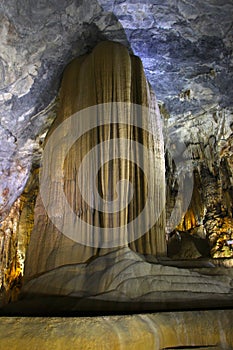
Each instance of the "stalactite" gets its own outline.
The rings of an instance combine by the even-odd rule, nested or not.
[[[187,211],[183,214],[182,219],[178,226],[175,228],[179,231],[188,231],[193,229],[201,225],[203,222],[204,217],[205,213],[203,201],[202,194],[200,190],[201,186],[201,180],[199,174],[196,172],[194,172],[194,179],[192,197]]]
[[[69,204],[78,216],[86,222],[102,227],[119,227],[134,219],[142,210],[149,195],[152,205],[157,206],[161,209],[161,215],[153,227],[149,229],[147,233],[130,243],[130,247],[135,251],[145,254],[166,255],[164,202],[165,192],[165,178],[162,133],[159,114],[155,113],[150,121],[150,129],[157,135],[154,136],[142,129],[122,123],[100,126],[81,136],[73,145],[69,151],[64,164],[64,191]],[[144,74],[142,64],[139,58],[129,54],[127,49],[120,44],[109,42],[105,42],[98,45],[91,54],[76,59],[65,69],[60,92],[60,105],[57,117],[47,136],[47,140],[61,123],[76,112],[88,107],[104,103],[115,102],[132,103],[155,109],[157,108],[155,98],[149,87]],[[154,178],[152,188],[147,188],[147,180],[138,166],[127,160],[118,158],[103,165],[99,170],[97,184],[98,190],[102,197],[113,200],[116,190],[116,183],[123,179],[130,180],[134,187],[134,196],[132,202],[123,210],[119,213],[105,213],[94,210],[83,200],[78,184],[77,172],[85,154],[96,145],[113,138],[130,138],[141,143],[152,150],[156,156],[146,165]],[[104,254],[109,249],[101,249],[82,245],[67,238],[56,228],[48,217],[39,195],[35,211],[35,223],[28,251],[26,265],[26,278],[30,277],[66,264],[73,264],[87,261],[97,255]],[[81,181],[86,182],[86,195],[91,197],[95,181],[84,177]],[[56,205],[59,205],[59,197],[51,199],[54,206],[54,214],[56,217]],[[125,201],[126,193],[120,193],[121,200]],[[100,165],[102,161],[102,154],[100,149],[99,159]],[[135,149],[127,152],[136,152]],[[82,231],[81,236],[86,234]],[[90,162],[89,167],[93,166]]]
[[[6,219],[1,222],[0,229],[0,291],[3,290],[4,301],[15,300],[20,290],[22,277],[24,269],[25,256],[34,222],[34,212],[35,200],[38,193],[38,169],[33,170],[29,180],[21,196],[14,203]]]
[[[20,267],[18,247],[18,235],[17,237],[18,229],[18,224],[20,213],[20,198],[13,205],[7,218],[1,223],[0,234],[0,259],[1,263],[0,274],[0,286],[7,291],[10,290],[16,279],[18,279],[22,271]]]

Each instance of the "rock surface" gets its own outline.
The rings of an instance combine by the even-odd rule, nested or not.
[[[31,166],[37,167],[40,162],[41,152],[41,143],[55,115],[55,99],[63,69],[71,59],[90,51],[99,41],[112,40],[123,43],[142,59],[146,74],[160,101],[161,110],[165,121],[165,129],[183,141],[188,149],[188,157],[182,165],[187,174],[193,167],[196,172],[196,187],[191,211],[184,218],[184,211],[181,203],[178,217],[182,218],[180,228],[181,232],[197,229],[210,241],[213,256],[232,256],[231,246],[226,243],[232,240],[233,233],[232,224],[232,173],[232,103],[233,99],[232,80],[232,30],[233,1],[209,0],[204,2],[199,0],[192,4],[182,0],[174,1],[144,1],[142,5],[138,0],[118,1],[87,1],[67,0],[60,3],[50,0],[46,2],[39,2],[32,0],[22,3],[15,0],[3,0],[0,4],[0,105],[1,109],[0,130],[0,222],[6,217],[15,201],[23,191],[30,175]],[[175,200],[176,184],[170,182],[175,172],[167,156],[169,198],[168,215],[172,210],[171,202]],[[6,232],[1,230],[1,255],[9,254],[3,249],[8,245]],[[9,217],[1,223],[3,229],[9,220],[13,222],[16,218]],[[10,246],[17,250],[17,239],[12,238]],[[195,199],[202,204],[195,208]]]
[[[211,256],[219,257],[224,255],[224,249],[228,251],[228,256],[232,256],[231,246],[226,243],[233,239],[233,224],[232,220],[233,206],[233,172],[232,153],[228,151],[232,148],[232,125],[233,109],[224,109],[214,108],[206,112],[197,116],[192,114],[176,116],[165,121],[164,131],[167,156],[166,166],[167,190],[167,224],[170,234],[174,228],[178,232],[189,232],[190,234],[200,238],[207,238],[209,243]],[[191,190],[191,194],[188,206],[184,206]],[[176,207],[175,216],[173,213],[174,204]],[[175,144],[175,150],[172,149]],[[174,166],[174,158],[176,162]]]
[[[183,309],[205,307],[213,307],[217,302],[220,306],[227,302],[230,307],[233,293],[232,289],[233,273],[231,269],[227,268],[197,268],[194,270],[185,268],[185,262],[182,268],[178,268],[164,264],[147,262],[144,257],[135,253],[128,248],[122,248],[94,259],[92,262],[82,264],[64,265],[45,273],[26,282],[22,289],[22,298],[37,298],[41,296],[61,296],[65,297],[78,298],[77,305],[72,308],[73,311],[84,310],[91,312],[101,311],[101,302],[106,303],[108,312],[115,312],[120,310],[120,304],[124,305],[123,311],[150,309],[150,310],[167,309]],[[60,310],[70,312],[69,307],[64,304]],[[91,308],[88,303],[89,299],[91,302]],[[39,308],[35,313],[41,312]],[[59,312],[59,305],[56,311]],[[200,261],[199,266],[202,266]]]
[[[130,248],[142,254],[152,254],[156,256],[164,256],[167,252],[165,237],[165,169],[162,125],[156,101],[150,93],[140,60],[129,52],[122,44],[110,42],[102,42],[95,47],[91,53],[72,61],[65,70],[61,84],[59,109],[55,121],[46,137],[45,144],[43,168],[40,185],[40,192],[35,209],[35,222],[28,249],[24,272],[26,278],[68,265],[90,261],[116,247],[129,244]],[[65,158],[68,143],[72,145]],[[80,131],[80,136],[76,138],[74,131]],[[88,107],[85,113],[77,113]],[[73,220],[70,212],[75,214]],[[95,147],[95,153],[90,153]],[[63,201],[63,191],[66,199]],[[96,127],[92,124],[96,120]],[[92,107],[99,104],[98,108]],[[133,193],[132,199],[129,193]],[[124,181],[124,185],[119,184]]]
[[[18,317],[14,318],[1,317],[0,323],[1,349],[8,349],[16,350],[27,349],[45,349],[49,350],[58,349],[66,350],[72,348],[83,350],[91,349],[92,350],[146,350],[153,349],[157,350],[182,348],[183,349],[192,349],[192,348],[217,350],[224,349],[229,349],[233,348],[232,327],[233,314],[231,310],[223,310],[221,311],[208,311],[169,313],[151,314],[142,314],[130,316],[110,316],[90,318],[22,318]]]
[[[73,58],[83,54],[95,46],[97,42],[105,39],[115,39],[127,45],[126,37],[122,28],[112,13],[104,13],[97,1],[72,1],[68,0],[59,5],[53,1],[38,3],[36,0],[21,4],[14,0],[9,1],[2,1],[0,5],[0,31],[1,35],[0,74],[0,102],[1,110],[0,137],[2,144],[0,152],[1,167],[0,200],[0,212],[3,216],[23,190],[27,180],[32,161],[32,154],[36,149],[35,140],[37,135],[42,134],[46,128],[46,119],[44,113],[39,113],[53,100],[57,93],[62,71],[69,61]]]
[[[1,35],[0,76],[0,95],[1,117],[0,129],[1,147],[0,153],[1,167],[0,210],[2,214],[9,209],[24,187],[28,177],[36,135],[43,133],[47,115],[38,113],[46,107],[56,95],[62,71],[71,59],[88,51],[103,39],[119,41],[128,46],[143,60],[146,74],[158,97],[165,105],[170,114],[175,115],[191,111],[195,114],[216,104],[225,107],[232,106],[233,96],[232,87],[232,22],[233,6],[232,2],[219,0],[197,1],[192,5],[184,1],[147,1],[142,4],[137,1],[87,1],[67,0],[58,5],[55,1],[40,2],[32,1],[20,4],[15,0],[3,1],[0,5],[0,31]]]
[[[119,20],[125,30],[133,51],[141,57],[148,77],[154,88],[158,98],[164,101],[169,111],[173,114],[190,110],[194,111],[218,103],[224,106],[232,105],[232,59],[232,23],[233,5],[231,1],[213,0],[203,2],[199,0],[192,3],[182,0],[174,1],[168,0],[144,1],[142,6],[140,1],[135,0],[123,1],[111,1],[99,0],[105,10],[113,12]]]

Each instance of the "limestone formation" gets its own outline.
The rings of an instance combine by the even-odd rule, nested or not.
[[[168,349],[191,349],[196,348],[200,349],[217,350],[224,349],[229,350],[233,348],[232,327],[232,310],[208,311],[170,313],[168,312],[163,313],[116,316],[69,318],[14,318],[4,317],[0,319],[1,335],[1,344],[3,348],[12,350],[46,348],[47,350],[76,348],[80,350],[106,350],[110,349],[119,350],[146,350],[153,349],[157,350]]]
[[[88,52],[99,42],[107,39],[121,42],[141,58],[146,74],[158,97],[163,115],[168,121],[168,128],[175,125],[176,131],[190,148],[194,164],[197,168],[197,183],[200,188],[203,207],[195,211],[196,228],[204,227],[203,231],[210,242],[212,256],[231,255],[231,248],[226,242],[231,241],[232,183],[232,165],[229,161],[231,156],[223,150],[230,148],[231,141],[232,105],[232,3],[228,1],[197,1],[191,5],[184,1],[173,3],[166,1],[146,2],[143,6],[137,1],[84,1],[73,1],[67,0],[60,4],[50,1],[45,4],[32,1],[20,5],[16,0],[4,1],[0,2],[0,27],[1,39],[0,72],[0,100],[1,110],[0,133],[1,144],[0,151],[0,221],[7,217],[12,205],[23,191],[30,174],[30,168],[38,167],[41,156],[39,145],[55,116],[53,99],[56,95],[62,71],[71,59]],[[174,194],[177,189],[172,179],[174,172],[167,162],[168,186]],[[218,199],[214,205],[208,203],[209,197]],[[172,208],[168,199],[168,216]],[[2,251],[8,245],[2,241]],[[185,221],[190,223],[190,218],[187,214]],[[169,195],[172,204],[175,199]],[[9,251],[4,251],[4,255],[9,255]],[[221,228],[221,237],[219,241],[219,232]],[[7,268],[3,263],[2,270]],[[18,245],[14,242],[15,250]]]
[[[181,116],[190,113],[197,116],[214,107],[224,109],[232,106],[232,19],[233,7],[231,1],[216,0],[200,1],[190,4],[182,0],[175,2],[161,0],[146,2],[142,5],[140,1],[86,1],[66,0],[60,4],[51,0],[43,3],[34,0],[20,4],[15,0],[3,0],[0,4],[0,32],[1,36],[0,77],[0,100],[1,112],[0,135],[1,140],[0,155],[1,162],[0,205],[1,214],[4,218],[11,206],[23,190],[29,175],[30,164],[35,161],[30,157],[35,150],[35,140],[38,134],[43,135],[48,114],[39,113],[47,107],[56,95],[62,71],[70,60],[89,51],[100,41],[109,40],[120,42],[130,48],[142,59],[146,74],[158,97],[170,116]]]
[[[58,187],[59,176],[55,175],[52,185],[56,189],[48,191],[49,202],[44,206],[42,201],[43,193],[38,198],[35,213],[35,223],[27,253],[22,299],[53,296],[60,297],[77,298],[77,303],[71,307],[73,311],[83,310],[87,311],[100,310],[106,305],[107,310],[115,310],[124,304],[124,310],[138,310],[150,308],[173,307],[182,307],[183,303],[197,307],[201,305],[212,306],[221,295],[221,304],[230,305],[232,296],[232,274],[224,268],[216,271],[213,264],[201,265],[198,270],[189,269],[185,262],[177,267],[167,260],[161,260],[161,256],[166,254],[165,233],[165,219],[164,211],[152,229],[143,236],[124,247],[111,246],[109,250],[98,242],[100,246],[90,246],[88,240],[82,245],[77,241],[69,239],[55,227],[56,222],[66,222],[66,211],[60,201]],[[130,56],[126,48],[119,44],[106,42],[98,45],[92,54],[74,60],[65,71],[60,94],[60,108],[56,119],[47,137],[45,148],[53,134],[62,122],[72,115],[82,118],[82,114],[74,114],[78,111],[95,104],[106,102],[137,102],[148,105],[153,102],[154,97],[150,95],[140,62],[136,57]],[[115,182],[126,176],[137,183],[134,206],[128,208],[128,215],[122,214],[113,219],[109,213],[93,211],[83,200],[78,183],[78,170],[86,152],[95,146],[97,140],[101,143],[115,135],[119,138],[131,135],[154,150],[154,160],[152,164],[155,179],[149,192],[154,193],[153,201],[163,201],[164,192],[153,192],[156,187],[164,189],[164,169],[161,133],[159,135],[160,121],[157,115],[152,113],[150,122],[156,126],[155,140],[144,133],[140,134],[128,124],[124,128],[120,125],[100,125],[98,129],[84,134],[72,147],[65,159],[63,176],[64,188],[69,204],[81,219],[93,225],[109,227],[109,235],[113,224],[120,226],[125,224],[125,218],[131,219],[138,215],[144,204],[145,198],[148,194],[143,177],[139,173],[134,177],[136,169],[120,160],[100,169],[97,188],[105,196],[115,192]],[[177,230],[185,226],[186,231],[196,226],[196,216],[203,214],[202,203],[195,179],[193,193],[189,210]],[[191,241],[184,239],[182,255],[174,255],[174,258],[193,259],[202,257],[204,246],[199,242],[199,251],[191,247]],[[48,148],[50,156],[47,166],[51,166],[53,171],[58,171],[64,150],[59,140],[57,146],[62,150],[54,164],[58,167],[53,169],[54,148]],[[94,191],[96,186],[94,181],[85,177],[80,180],[86,183],[85,194],[92,199],[93,207],[95,203]],[[71,131],[63,127],[62,134],[69,135]],[[55,219],[48,216],[49,205],[53,208],[51,212]],[[100,156],[103,152],[102,146],[98,160],[100,164],[104,163]],[[88,231],[77,233],[88,238]],[[97,114],[91,114],[91,118],[96,118]],[[68,140],[64,136],[62,145]],[[88,168],[92,168],[92,163],[88,162]],[[117,113],[121,113],[121,108],[117,108]],[[155,175],[157,167],[160,175]],[[47,190],[47,182],[43,191]],[[58,211],[60,205],[63,211]],[[46,179],[50,176],[46,173]],[[124,197],[121,191],[119,195]]]
[[[232,142],[232,132],[231,128],[232,118],[232,110],[224,111],[213,109],[208,112],[192,119],[191,115],[179,118],[179,128],[176,128],[177,121],[172,118],[167,120],[166,128],[172,135],[172,139],[177,139],[182,141],[186,145],[182,156],[182,160],[176,169],[172,161],[170,144],[168,143],[166,148],[167,188],[167,217],[169,217],[175,202],[177,202],[178,179],[184,169],[186,175],[190,174],[190,168],[193,173],[193,186],[192,197],[190,201],[188,210],[182,211],[182,206],[184,201],[181,200],[180,213],[180,221],[176,228],[176,232],[181,233],[187,233],[198,238],[205,239],[205,244],[209,244],[209,255],[216,257],[232,257],[232,247],[230,243],[233,237],[233,230],[232,212],[233,208],[232,197],[232,157],[229,152]]]
[[[62,312],[66,313],[83,310],[89,312],[100,311],[120,311],[124,312],[169,309],[181,309],[205,307],[212,307],[217,303],[221,305],[231,305],[233,275],[232,270],[224,267],[215,268],[213,264],[206,265],[200,263],[189,270],[183,261],[179,268],[169,265],[169,261],[157,261],[147,262],[144,256],[140,256],[129,248],[122,248],[98,257],[91,262],[78,264],[63,265],[27,282],[23,289],[23,299],[34,298],[34,313],[40,313],[41,307],[36,307],[38,301],[43,304],[43,297],[52,296],[56,297],[63,296],[70,298],[77,298],[77,302],[71,301],[71,311],[68,302],[57,306],[55,311],[51,298],[47,313]],[[22,302],[21,313],[24,304]]]
[[[103,113],[112,113],[111,121],[115,112],[120,124],[106,124],[84,134],[71,148],[65,160],[64,169],[64,190],[68,201],[75,213],[82,220],[96,227],[108,229],[107,235],[111,235],[111,228],[119,228],[119,235],[124,225],[137,218],[145,206],[149,196],[150,207],[157,206],[159,213],[158,218],[149,218],[150,212],[146,213],[147,218],[140,224],[147,227],[152,220],[152,227],[140,237],[129,240],[130,247],[139,253],[158,255],[166,255],[164,202],[165,196],[165,173],[161,124],[158,112],[153,113],[149,108],[155,102],[154,97],[150,92],[140,60],[136,57],[128,54],[128,49],[119,44],[111,42],[105,42],[98,45],[91,54],[74,60],[67,68],[64,74],[60,94],[60,105],[57,117],[47,137],[48,142],[53,132],[62,122],[81,110],[90,106],[113,102],[130,103],[147,106],[151,115],[150,128],[157,133],[151,136],[146,131],[130,125],[135,118],[145,118],[144,113],[135,115],[136,111],[130,109],[131,115],[119,105],[116,110],[110,105],[111,110],[104,108]],[[39,195],[35,211],[35,223],[28,250],[25,271],[26,279],[57,268],[61,266],[85,262],[107,252],[100,248],[106,246],[105,242],[98,242],[91,248],[87,238],[81,246],[79,237],[90,237],[88,232],[79,232],[75,241],[68,238],[54,226],[47,214]],[[116,140],[114,146],[117,150],[117,141],[130,138],[153,150],[153,158],[146,164],[146,154],[141,154],[137,148],[131,148],[126,154],[126,159],[121,159],[125,153],[124,149],[120,145],[119,155],[106,165],[102,153],[109,152],[105,142],[112,139]],[[133,187],[134,193],[132,200],[128,205],[129,186],[118,192],[119,200],[123,205],[122,209],[114,214],[106,212],[102,206],[99,211],[95,209],[96,205],[94,194],[97,190],[101,194],[103,199],[108,197],[113,202],[117,187],[117,183],[121,180],[130,181]],[[81,192],[79,185],[79,170],[85,154],[98,144],[100,145],[97,155],[100,168],[96,181],[95,174],[91,174],[89,179],[86,175],[80,181],[84,183],[85,194]],[[58,190],[50,190],[48,207],[53,206],[53,216],[57,217],[60,200]],[[143,157],[143,171],[138,165],[126,160],[133,156],[129,153],[134,153],[136,162],[139,157]],[[64,152],[61,143],[68,142],[64,138],[59,145],[61,150],[57,157]],[[73,130],[63,130],[64,135],[69,135]],[[87,165],[88,169],[93,167],[92,158]],[[67,221],[66,214],[58,220]],[[83,200],[84,194],[92,207]],[[92,113],[91,119],[100,117]],[[57,176],[51,186],[56,186]],[[151,175],[151,180],[146,178],[147,173]],[[49,153],[54,158],[54,153],[52,149]],[[82,118],[82,114],[77,114],[76,118]],[[55,168],[51,170],[56,173],[59,169]],[[134,231],[127,234],[133,237]],[[45,191],[49,191],[46,184]],[[51,158],[50,164],[54,163]]]
[[[106,313],[111,312],[140,312],[169,309],[222,308],[222,310],[162,313],[150,315],[112,316],[85,318],[1,318],[0,349],[44,348],[115,349],[168,349],[179,348],[232,349],[232,313],[223,307],[232,307],[233,207],[233,164],[232,160],[233,102],[232,78],[233,74],[232,28],[233,6],[232,1],[214,0],[179,1],[99,0],[29,1],[1,0],[0,5],[0,255],[0,304],[12,301],[6,307],[0,309],[0,315],[66,315],[79,316],[86,312]],[[87,56],[98,43],[107,40],[123,44],[131,52],[121,56],[125,59],[123,67],[139,71],[135,55],[141,58],[146,76],[157,96],[163,122],[163,135],[165,143],[166,191],[166,224],[162,216],[158,232],[166,230],[169,258],[155,257],[166,247],[162,238],[161,250],[153,238],[158,234],[152,231],[137,241],[118,249],[84,248],[58,233],[48,218],[39,197],[35,209],[35,228],[44,235],[38,239],[35,229],[30,249],[35,256],[28,254],[27,279],[20,300],[15,303],[21,286],[26,252],[33,224],[35,200],[38,193],[38,175],[45,137],[59,111],[58,91],[63,70],[76,57],[83,56],[72,63],[80,65],[93,56]],[[71,206],[77,201],[72,197],[74,174],[70,177],[70,172],[81,160],[73,157],[80,146],[80,141],[74,144],[65,161],[67,178],[65,192]],[[188,207],[185,195],[193,175],[194,186]],[[113,165],[117,180],[128,167],[118,169],[118,162]],[[78,200],[77,213],[85,217],[85,205]],[[110,131],[106,128],[96,134],[103,140]],[[83,101],[91,98],[96,103],[96,95],[89,96],[82,91]],[[91,139],[86,138],[86,146],[94,145],[96,135]],[[150,141],[144,133],[139,134],[145,144]],[[101,174],[110,173],[110,165],[104,167]],[[145,77],[141,76],[141,83],[137,87],[147,85]],[[62,104],[56,123],[61,123]],[[141,186],[145,189],[145,181],[139,177]],[[42,241],[46,241],[46,250],[42,250]],[[148,102],[144,95],[140,103]],[[178,163],[173,162],[178,151]],[[82,77],[85,86],[89,80]],[[90,92],[96,88],[90,84]],[[121,128],[123,135],[128,130]],[[90,77],[92,69],[85,76]],[[76,78],[70,73],[70,80]],[[76,164],[69,162],[76,159]],[[113,179],[109,176],[109,184]]]

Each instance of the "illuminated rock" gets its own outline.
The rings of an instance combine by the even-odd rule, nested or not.
[[[152,213],[158,217],[152,217],[151,212],[148,208],[142,222],[138,222],[138,230],[143,228],[142,234],[136,235],[137,226],[128,229],[127,233],[129,246],[134,250],[142,254],[151,254],[157,256],[166,256],[165,227],[165,171],[161,122],[155,98],[148,86],[140,59],[129,54],[127,49],[120,44],[109,42],[105,42],[98,45],[92,54],[74,60],[67,68],[63,78],[60,95],[60,105],[58,115],[47,137],[47,144],[60,124],[79,111],[90,106],[106,103],[114,103],[108,108],[104,106],[104,114],[112,113],[111,118],[116,117],[119,122],[101,126],[82,135],[72,147],[65,158],[64,169],[64,191],[68,201],[78,218],[92,226],[107,229],[107,235],[111,235],[111,229],[118,229],[120,234],[123,227],[138,217],[149,201],[149,208],[155,207]],[[35,211],[35,223],[28,250],[25,272],[26,280],[45,272],[55,270],[61,266],[85,262],[107,253],[116,246],[105,242],[105,237],[90,246],[88,239],[89,233],[84,230],[78,233],[77,239],[71,240],[53,224],[57,216],[61,222],[60,228],[67,219],[57,187],[58,176],[56,174],[60,165],[57,162],[52,170],[54,178],[50,185],[46,182],[44,192],[48,193],[48,208],[52,206],[50,221],[39,195]],[[117,190],[117,183],[121,180],[130,181],[134,191],[132,201],[128,204],[129,193],[130,189],[129,185],[118,193],[119,200],[123,205],[122,209],[114,213],[96,210],[94,194],[98,190],[104,200],[108,196],[112,202]],[[78,171],[84,157],[94,146],[100,144],[97,156],[101,166],[98,174],[93,174],[91,178],[84,176],[81,180],[84,184],[85,193],[81,193],[78,181]],[[106,165],[102,153],[108,152],[104,143],[112,139],[117,140],[114,145],[116,151],[118,141],[127,140],[127,138],[144,145],[152,152],[149,159],[134,146],[125,152],[121,144],[118,156]],[[135,103],[147,109],[149,125],[145,126],[153,130],[152,135],[142,128],[146,115],[143,111],[134,110]],[[140,129],[130,124],[137,118],[142,119],[142,125]],[[65,138],[60,143],[60,150],[56,159],[61,160],[63,149],[61,144],[67,142]],[[73,130],[68,130],[63,122],[62,132],[69,137]],[[53,157],[47,166],[52,166],[54,153],[52,148],[48,153]],[[117,246],[128,244],[126,239],[122,239]],[[84,194],[91,203],[92,207],[83,199]],[[92,159],[87,165],[88,170],[93,166]],[[133,152],[136,165],[130,161]],[[91,118],[98,118],[98,114],[92,114]],[[133,109],[127,110],[126,106],[131,106],[132,102]],[[138,158],[142,158],[141,163],[137,166]],[[77,114],[76,118],[82,118],[82,114]],[[87,236],[81,243],[80,239]],[[68,229],[72,230],[72,223]],[[62,209],[59,214],[59,205]],[[148,231],[143,229],[149,227]],[[119,105],[114,106],[118,101]]]
[[[174,313],[164,312],[163,313],[116,316],[69,318],[19,318],[21,317],[13,318],[1,317],[0,324],[1,346],[6,349],[18,350],[32,348],[51,349],[69,349],[72,347],[82,350],[90,349],[95,350],[106,350],[110,349],[119,350],[180,349],[191,349],[193,348],[215,350],[224,349],[231,349],[233,346],[232,329],[232,310],[218,310],[216,311],[195,311]]]

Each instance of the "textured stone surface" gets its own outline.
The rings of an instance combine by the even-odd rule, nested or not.
[[[155,98],[150,93],[140,60],[134,56],[129,54],[127,49],[118,43],[104,42],[96,46],[90,54],[72,61],[65,70],[62,81],[58,114],[45,142],[48,162],[44,156],[43,171],[43,179],[35,210],[35,222],[27,254],[25,273],[26,278],[67,265],[89,261],[110,250],[116,247],[128,244],[134,250],[143,254],[152,254],[156,256],[164,256],[167,252],[165,237],[165,169],[162,125]],[[63,165],[62,157],[74,129],[82,133],[67,154]],[[98,127],[84,132],[82,128],[88,120],[98,120]],[[80,110],[101,103],[105,105],[96,110],[92,108],[87,114],[76,113]],[[69,206],[63,200],[59,186],[64,190]],[[144,110],[135,109],[131,104],[143,104]],[[53,131],[60,127],[61,132],[58,137],[53,137]],[[142,131],[138,130],[135,120],[141,120]],[[75,214],[75,222],[70,217],[70,206]],[[98,147],[94,157],[89,153],[94,147]],[[87,158],[82,175],[80,169],[84,162],[85,156]],[[148,128],[156,130],[152,135],[147,132]],[[64,174],[59,178],[60,164]],[[125,186],[118,186],[119,182],[124,180]],[[72,114],[74,117],[72,123],[68,123]],[[113,212],[107,211],[112,203]],[[89,225],[79,225],[79,220]],[[130,191],[133,191],[133,196],[130,200]],[[139,144],[145,147],[142,152]],[[107,162],[107,157],[114,159]],[[98,172],[95,170],[96,159]],[[134,219],[137,224],[130,224]],[[110,114],[112,118],[106,119]],[[150,155],[148,149],[152,150]]]
[[[0,323],[1,349],[10,349],[14,350],[43,349],[51,350],[55,349],[64,350],[72,348],[82,350],[106,350],[110,349],[115,350],[147,350],[152,349],[156,350],[181,348],[186,349],[199,348],[216,350],[225,349],[231,349],[233,345],[232,330],[232,311],[228,310],[216,311],[183,312],[175,313],[143,314],[128,316],[109,316],[93,318],[19,318],[21,317],[12,318],[2,317]]]
[[[39,171],[36,169],[32,171],[32,175],[28,181],[23,193],[14,203],[9,214],[4,221],[2,221],[0,228],[0,243],[1,247],[0,254],[0,284],[7,292],[13,288],[17,294],[21,285],[21,279],[23,272],[26,252],[34,222],[34,207],[36,198],[38,191],[38,177]],[[14,298],[11,294],[12,301]]]
[[[188,232],[200,238],[208,238],[212,256],[219,257],[224,256],[224,249],[228,250],[228,256],[232,256],[232,252],[227,242],[233,239],[233,227],[232,216],[233,204],[232,200],[233,191],[232,136],[232,127],[233,109],[225,109],[213,108],[207,112],[194,117],[193,114],[181,115],[165,120],[164,135],[169,134],[166,144],[167,156],[167,191],[168,195],[167,200],[167,220],[168,224],[172,205],[175,202],[181,204],[177,211],[181,213],[178,217],[180,221],[174,222],[173,227],[179,225],[175,228],[179,231]],[[185,192],[183,190],[183,197],[180,202],[177,199],[177,185],[176,181],[181,177],[189,176],[192,172],[194,173],[193,180],[193,190],[191,202],[188,211],[182,209],[184,204]],[[175,140],[185,143],[184,151],[180,152],[180,162],[177,162],[178,168],[174,170],[174,165],[169,157],[171,150]]]
[[[157,0],[140,2],[136,0],[120,1],[77,1],[67,0],[60,3],[54,1],[40,2],[31,0],[20,4],[17,0],[4,1],[0,2],[0,105],[1,109],[0,124],[0,221],[7,215],[12,205],[24,188],[30,172],[31,164],[36,165],[40,162],[41,149],[39,145],[54,118],[54,99],[56,95],[63,69],[72,58],[90,51],[97,42],[107,39],[118,41],[129,47],[142,59],[146,73],[161,103],[161,109],[168,120],[168,129],[174,128],[175,134],[180,135],[189,146],[198,175],[198,187],[201,182],[201,198],[204,204],[198,211],[193,207],[195,220],[198,230],[204,226],[201,234],[209,236],[213,246],[219,241],[218,249],[212,251],[213,255],[222,256],[226,247],[226,241],[232,239],[232,149],[232,83],[232,20],[233,6],[232,1],[210,0],[204,2],[199,0],[192,4],[186,1],[163,1]],[[185,218],[180,228],[186,231],[187,227],[196,228],[189,225],[193,218],[192,213]],[[222,239],[218,240],[220,230]],[[228,249],[227,254],[233,255]]]
[[[56,95],[63,69],[72,58],[85,53],[97,43],[105,38],[118,40],[127,45],[126,37],[120,24],[111,13],[104,13],[97,1],[65,1],[60,5],[53,1],[43,2],[31,1],[20,4],[14,0],[10,1],[2,1],[0,5],[0,28],[1,38],[0,71],[1,80],[0,93],[1,119],[0,124],[0,137],[2,146],[0,152],[1,166],[0,209],[2,213],[9,208],[25,186],[31,163],[31,156],[35,147],[34,140],[39,133],[43,133],[45,120],[44,114],[37,113],[48,105]]]
[[[114,303],[125,303],[125,310],[129,309],[131,303],[152,303],[154,310],[167,307],[172,308],[186,308],[190,305],[197,307],[204,306],[209,307],[212,301],[221,303],[226,300],[231,301],[233,293],[232,289],[233,273],[231,269],[225,268],[207,268],[192,270],[185,268],[178,268],[170,266],[164,266],[159,263],[150,263],[146,261],[144,257],[135,253],[128,248],[122,248],[98,257],[89,263],[81,264],[73,264],[61,266],[39,276],[27,281],[22,290],[23,296],[30,297],[34,295],[57,296],[66,296],[79,298],[83,298],[83,306],[85,310],[85,301],[88,306],[88,299],[96,300],[96,304],[93,304],[92,311],[99,310],[98,302],[103,301],[110,302],[108,309],[110,312],[118,311]],[[27,271],[27,276],[31,274]],[[74,309],[79,310],[78,306]],[[27,270],[31,268],[27,266]]]
[[[196,1],[194,5],[183,1],[146,1],[142,4],[137,1],[77,1],[67,0],[59,4],[53,1],[41,2],[31,1],[20,4],[15,0],[1,1],[0,12],[1,54],[0,59],[0,100],[1,112],[0,137],[2,141],[0,154],[1,168],[0,211],[4,211],[9,208],[23,189],[28,176],[35,137],[41,130],[46,116],[37,113],[50,103],[56,94],[62,70],[71,59],[88,51],[100,40],[107,39],[118,41],[132,47],[133,51],[142,58],[146,73],[159,99],[164,102],[170,113],[174,114],[191,111],[196,112],[218,103],[223,106],[232,105],[232,22],[233,6],[231,1]]]
[[[174,114],[188,109],[195,110],[217,103],[224,105],[232,104],[232,25],[233,5],[231,1],[204,1],[199,0],[192,3],[181,0],[175,1],[167,0],[145,1],[141,4],[138,0],[121,1],[100,1],[103,8],[114,13],[124,28],[132,48],[142,59],[148,77],[152,84],[159,99],[165,101],[168,108]],[[190,90],[190,98],[183,99],[184,92]]]

